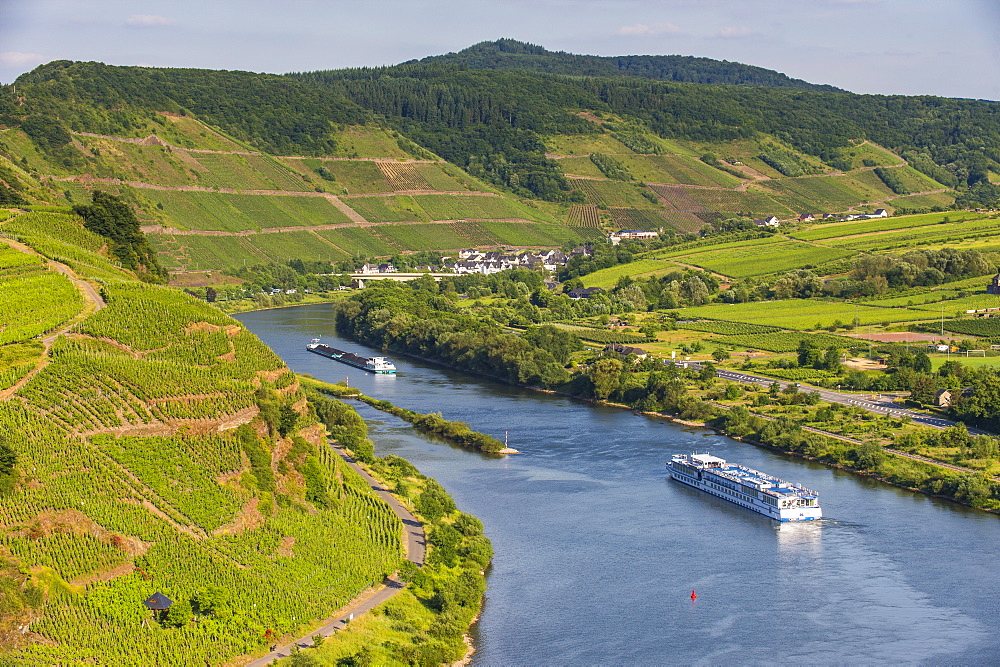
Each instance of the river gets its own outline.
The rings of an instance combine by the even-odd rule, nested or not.
[[[475,629],[475,665],[715,664],[810,663],[996,664],[1000,643],[992,627],[1000,598],[1000,518],[656,418],[495,383],[394,354],[398,376],[375,376],[305,351],[309,339],[318,336],[335,347],[375,355],[377,350],[334,336],[330,306],[323,304],[241,314],[239,318],[294,369],[334,383],[346,379],[369,395],[421,412],[439,411],[503,440],[505,431],[519,455],[493,459],[420,436],[406,422],[354,402],[367,421],[378,454],[400,454],[446,486],[460,508],[481,518],[496,551],[482,617]],[[667,479],[664,465],[670,454],[698,450],[714,454],[820,491],[825,520],[814,524],[783,525]]]

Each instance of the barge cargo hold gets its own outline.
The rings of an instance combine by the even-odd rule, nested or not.
[[[385,357],[380,356],[372,357],[363,357],[350,352],[342,351],[314,340],[306,346],[306,350],[320,355],[366,371],[378,374],[393,374],[397,371],[395,365]]]

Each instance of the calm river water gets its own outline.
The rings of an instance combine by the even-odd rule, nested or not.
[[[379,453],[400,454],[447,487],[461,508],[481,518],[496,550],[486,603],[476,634],[476,665],[713,664],[809,663],[984,664],[1000,662],[1000,644],[995,625],[1000,594],[1000,518],[787,457],[709,433],[634,414],[502,385],[395,355],[398,376],[375,376],[304,351],[313,336],[342,349],[374,353],[369,347],[335,337],[328,304],[243,314],[238,317],[295,370],[335,383],[345,378],[368,394],[422,412],[437,411],[502,439],[509,430],[510,444],[524,453],[501,459],[489,458],[422,437],[400,420],[359,404]],[[761,516],[666,479],[664,465],[670,454],[703,450],[819,490],[826,520],[812,525],[778,525]]]

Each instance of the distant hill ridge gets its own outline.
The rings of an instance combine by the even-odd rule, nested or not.
[[[749,85],[829,92],[847,92],[833,86],[822,84],[815,84],[764,68],[740,63],[701,57],[674,55],[647,55],[601,56],[575,54],[562,51],[550,51],[541,46],[506,38],[493,41],[484,41],[457,52],[408,61],[412,63],[454,63],[473,69],[524,70],[574,76],[615,77],[625,76],[667,81],[725,85]]]

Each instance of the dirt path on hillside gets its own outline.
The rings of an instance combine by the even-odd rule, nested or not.
[[[44,349],[42,354],[34,368],[10,387],[0,391],[0,400],[9,400],[22,387],[43,369],[47,366],[50,360],[49,354],[55,339],[64,334],[88,316],[104,308],[107,304],[94,286],[81,278],[67,265],[46,258],[29,246],[20,242],[7,238],[3,238],[2,242],[19,251],[45,259],[47,267],[66,276],[81,294],[85,303],[84,307],[81,312],[41,339]]]
[[[161,146],[176,151],[193,153],[243,155],[256,156],[265,154],[258,151],[200,149],[177,146],[170,143],[154,134],[148,135],[142,138],[122,137],[86,132],[71,131],[70,135],[103,139],[123,143],[128,143],[145,146]],[[357,161],[361,162],[374,161],[389,161],[404,164],[443,164],[444,160],[428,160],[409,158],[377,157],[333,157],[301,156],[280,156],[276,155],[275,158],[282,159],[315,159],[327,161]]]
[[[274,156],[279,159],[295,159],[299,160],[306,159],[314,159],[324,161],[344,161],[367,162],[388,162],[400,164],[446,164],[445,160],[426,160],[411,158],[375,157],[333,157],[325,156],[321,157],[315,156]]]
[[[333,202],[346,206],[339,196],[328,192],[282,190],[244,189],[213,187],[192,185],[170,186],[106,177],[96,177],[84,174],[69,176],[46,176],[52,180],[61,182],[96,183],[112,185],[125,185],[139,189],[159,191],[216,193],[246,195],[321,197],[329,199]],[[390,197],[398,195],[444,195],[467,196],[500,197],[499,193],[479,191],[445,191],[430,189],[411,189],[409,190],[396,190],[386,193],[366,193],[348,196],[361,197]]]
[[[246,230],[235,232],[207,230],[187,230],[167,227],[160,225],[147,225],[140,227],[144,233],[165,234],[180,236],[231,236],[242,237],[260,234],[266,234],[301,231],[311,231],[344,228],[363,228],[391,225],[450,224],[464,222],[505,222],[527,224],[547,224],[531,220],[516,218],[463,218],[457,219],[422,221],[390,221],[372,222],[363,220],[357,223],[333,223],[322,225],[294,226],[271,228],[266,228],[259,230]]]
[[[154,134],[151,134],[141,138],[119,137],[86,132],[80,132],[70,131],[71,135],[103,139],[123,143],[129,143],[144,146],[159,146],[168,148],[172,150],[196,153],[213,154],[226,154],[247,155],[254,156],[263,154],[255,151],[237,150],[227,151],[223,150],[197,149],[182,147],[171,144]]]

